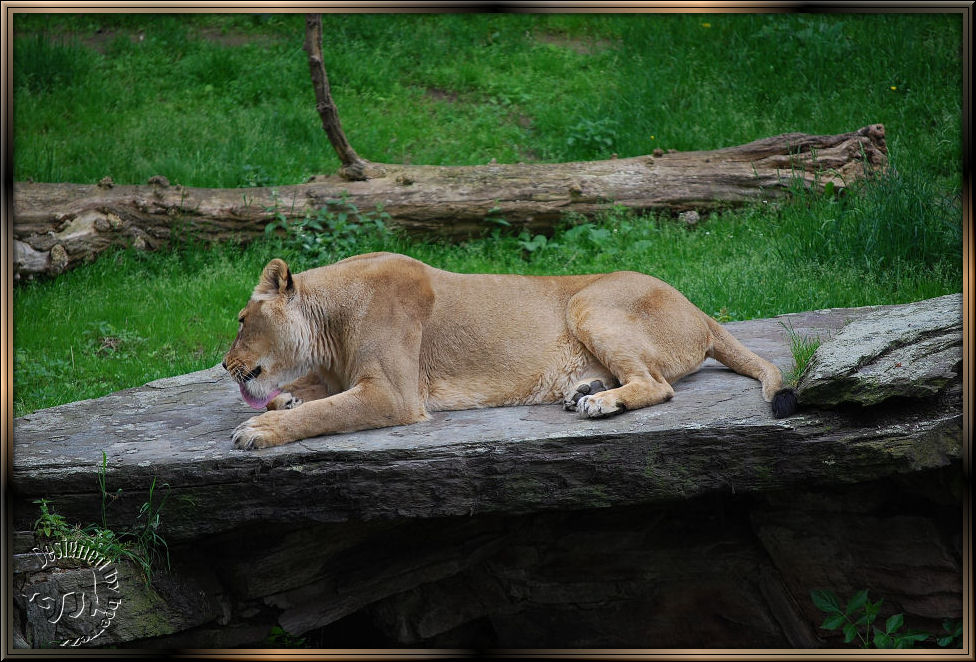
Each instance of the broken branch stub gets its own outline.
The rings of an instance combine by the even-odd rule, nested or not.
[[[365,169],[368,163],[359,156],[348,141],[342,128],[337,109],[332,99],[328,78],[325,70],[322,49],[322,23],[320,14],[306,14],[306,30],[305,49],[308,55],[309,68],[316,99],[316,109],[321,118],[323,127],[342,164],[339,173],[343,178],[351,180],[362,180],[366,178]]]

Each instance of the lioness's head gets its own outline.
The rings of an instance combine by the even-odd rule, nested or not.
[[[262,408],[281,391],[281,387],[301,377],[309,370],[308,363],[309,324],[300,307],[300,295],[294,279],[286,263],[276,257],[265,267],[247,305],[238,315],[239,329],[236,337],[222,364],[239,385],[242,397],[252,408]]]

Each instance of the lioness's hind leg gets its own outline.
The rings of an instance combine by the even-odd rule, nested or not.
[[[585,417],[603,417],[664,402],[673,398],[674,392],[670,382],[695,370],[705,358],[708,336],[701,314],[672,288],[640,274],[618,273],[591,284],[572,297],[567,308],[567,322],[574,335],[599,362],[615,377],[621,386],[592,394],[584,394],[576,401],[576,412]]]
[[[670,400],[674,394],[672,387],[660,374],[659,370],[651,371],[655,362],[649,359],[654,352],[643,346],[638,335],[639,330],[619,319],[616,324],[606,325],[601,324],[577,330],[578,337],[615,378],[619,385],[601,380],[580,384],[567,401],[564,408],[577,411],[582,417],[599,418],[617,414],[629,409],[638,409]]]

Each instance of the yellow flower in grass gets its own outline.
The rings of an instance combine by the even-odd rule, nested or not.
[[[707,22],[703,22],[701,25],[705,28],[709,28],[711,27],[711,23]]]
[[[897,86],[892,85],[891,87],[890,85],[890,90],[895,91],[897,91]]]

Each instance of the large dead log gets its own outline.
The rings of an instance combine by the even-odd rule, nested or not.
[[[888,164],[883,125],[876,124],[843,134],[824,136],[790,133],[718,150],[664,153],[611,160],[549,164],[493,164],[473,166],[421,166],[366,163],[365,181],[350,181],[338,176],[317,176],[305,184],[270,188],[212,189],[172,186],[162,177],[155,177],[145,186],[84,185],[63,183],[14,183],[15,272],[18,276],[42,273],[57,274],[89,259],[113,245],[152,249],[167,244],[174,234],[184,233],[205,241],[248,240],[260,235],[276,212],[295,219],[343,194],[362,211],[382,206],[393,225],[407,230],[460,238],[494,227],[501,218],[513,227],[545,232],[571,212],[587,217],[617,204],[638,211],[708,209],[785,196],[798,178],[817,191],[829,183],[838,190]]]

